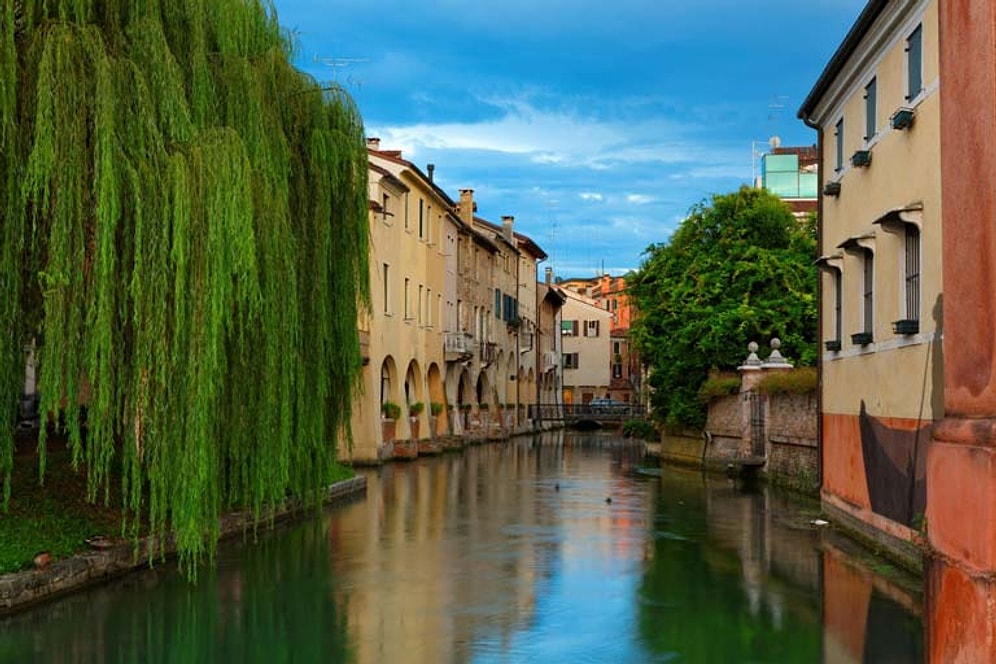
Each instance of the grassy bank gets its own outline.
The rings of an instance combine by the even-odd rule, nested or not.
[[[44,486],[39,483],[38,462],[34,439],[18,438],[9,511],[0,511],[0,575],[33,567],[33,558],[40,552],[49,552],[55,560],[89,549],[86,540],[95,536],[118,537],[122,534],[122,518],[119,477],[112,477],[108,504],[104,504],[102,494],[96,504],[87,502],[85,470],[73,471],[71,463],[71,455],[62,439],[49,439]],[[350,468],[336,466],[332,481],[337,482],[351,477],[355,474]]]
[[[76,473],[71,466],[71,456],[63,440],[50,440],[47,455],[47,468],[43,485],[39,483],[38,462],[34,440],[26,438],[18,438],[14,467],[10,506],[6,513],[0,511],[0,574],[31,567],[34,556],[45,550],[55,558],[65,557],[87,547],[85,540],[96,535],[115,536],[121,532],[121,514],[118,497],[112,493],[109,505],[86,503],[86,478],[82,471]]]

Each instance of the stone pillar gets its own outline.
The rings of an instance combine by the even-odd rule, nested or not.
[[[927,610],[930,662],[996,662],[996,622],[990,618],[996,601],[996,351],[996,191],[991,178],[996,169],[996,120],[992,111],[996,100],[996,6],[989,0],[941,0],[940,5],[940,100],[942,117],[940,151],[943,208],[943,328],[945,418],[935,429],[927,464],[927,533],[932,551],[927,568]]]
[[[756,342],[751,341],[748,345],[749,354],[743,365],[737,368],[741,378],[740,396],[741,428],[741,440],[737,457],[747,457],[751,456],[752,443],[751,406],[748,394],[755,390],[762,376],[762,363],[757,353],[759,347]]]

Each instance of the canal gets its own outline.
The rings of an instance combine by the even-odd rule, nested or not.
[[[880,561],[866,558],[850,541],[814,524],[819,506],[771,489],[742,486],[729,479],[678,469],[641,473],[642,447],[604,434],[556,433],[470,448],[464,452],[369,470],[367,497],[329,508],[324,514],[261,534],[255,544],[222,543],[216,565],[191,584],[168,565],[134,574],[0,621],[0,662],[96,663],[101,662],[362,662],[920,662],[925,658],[920,585]]]

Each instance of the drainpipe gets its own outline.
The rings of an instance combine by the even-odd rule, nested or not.
[[[822,290],[818,281],[817,296],[817,349],[816,358],[817,380],[816,408],[817,412],[817,462],[818,490],[822,495],[823,477],[823,455],[824,443],[822,415],[823,369],[822,349],[823,345],[823,303]],[[824,197],[822,192],[824,176],[824,134],[822,126],[815,123],[809,115],[800,110],[798,117],[809,127],[817,131],[817,171],[818,175],[817,192],[817,255],[821,252],[821,243],[823,235],[823,209]]]

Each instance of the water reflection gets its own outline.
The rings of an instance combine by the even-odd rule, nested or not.
[[[168,568],[140,574],[0,622],[0,662],[169,662],[222,661],[409,662],[920,661],[924,651],[917,593],[857,562],[852,549],[807,524],[813,508],[768,490],[747,491],[724,479],[668,468],[661,478],[637,474],[642,448],[604,435],[558,434],[469,449],[463,454],[388,466],[368,473],[368,498],[261,538],[255,546],[224,546],[216,569],[192,587]]]

